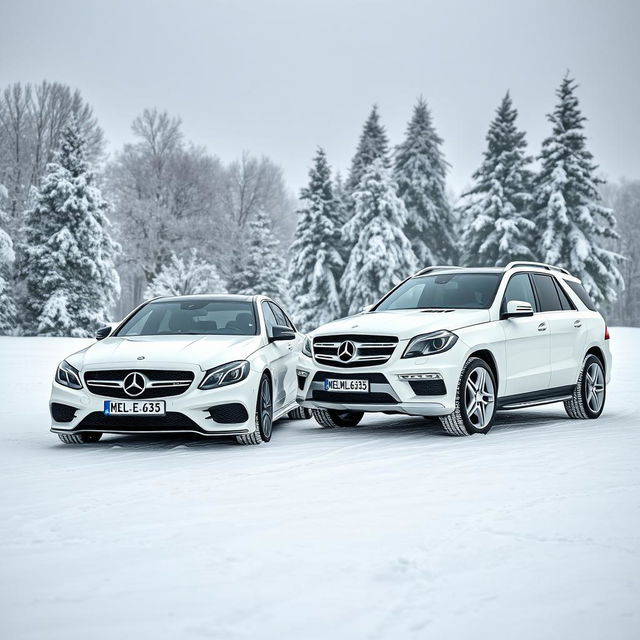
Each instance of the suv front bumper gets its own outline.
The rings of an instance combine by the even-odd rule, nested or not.
[[[298,387],[297,402],[303,407],[354,411],[398,413],[419,416],[441,416],[451,414],[455,409],[455,399],[457,386],[465,358],[466,347],[459,341],[452,349],[441,354],[406,359],[394,358],[383,366],[369,367],[340,368],[317,364],[312,358],[301,354],[297,365]],[[325,391],[324,378],[369,379],[369,393],[357,392]],[[433,384],[416,385],[419,379],[408,380],[405,376],[418,374],[433,376],[422,381]]]

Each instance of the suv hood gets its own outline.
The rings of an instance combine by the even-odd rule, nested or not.
[[[262,336],[228,336],[224,335],[204,336],[171,335],[163,336],[110,337],[68,357],[67,361],[78,369],[121,368],[133,368],[174,367],[178,365],[190,365],[199,366],[203,371],[232,361],[245,359],[263,345]],[[137,359],[142,356],[142,360]]]
[[[444,329],[453,331],[468,326],[488,322],[490,318],[490,312],[486,309],[463,309],[430,311],[426,310],[397,310],[365,313],[337,320],[322,326],[311,333],[311,337],[336,334],[368,334],[397,336],[400,340],[409,339],[417,335]]]

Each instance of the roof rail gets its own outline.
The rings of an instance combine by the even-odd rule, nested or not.
[[[422,269],[415,273],[412,277],[421,276],[419,275],[424,275],[432,271],[442,270],[459,269],[465,268],[460,266],[438,265],[434,265]]]
[[[542,268],[553,271],[557,271],[563,273],[567,275],[571,275],[569,271],[565,268],[552,265],[545,263],[538,262],[532,261],[514,261],[516,262],[511,262],[506,265],[505,270],[509,270],[518,267],[535,267]]]

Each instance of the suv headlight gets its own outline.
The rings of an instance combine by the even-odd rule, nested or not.
[[[458,341],[458,336],[451,332],[446,330],[442,330],[414,337],[409,343],[402,357],[403,358],[411,358],[441,353],[450,349]]]
[[[308,357],[312,357],[312,341],[310,337],[305,337],[305,338],[302,349],[302,353]]]
[[[74,389],[82,389],[82,384],[79,372],[76,368],[71,365],[66,361],[62,361],[58,366],[55,377],[56,382],[64,386]]]
[[[199,384],[199,389],[207,390],[233,384],[245,379],[248,375],[250,370],[250,365],[248,361],[241,360],[228,363],[209,370],[205,374],[203,381]]]

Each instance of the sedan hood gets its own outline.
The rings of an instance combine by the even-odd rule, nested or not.
[[[367,334],[397,336],[400,340],[412,338],[417,335],[444,329],[453,331],[468,326],[488,322],[490,318],[489,310],[483,309],[427,310],[406,310],[397,310],[365,313],[337,320],[322,326],[311,333],[312,337],[323,335],[346,334],[358,335]]]
[[[228,336],[224,335],[202,336],[170,335],[172,336],[111,337],[92,345],[86,349],[75,354],[66,359],[78,369],[119,368],[169,366],[184,364],[199,366],[203,371],[232,361],[245,359],[263,345],[262,336]]]

